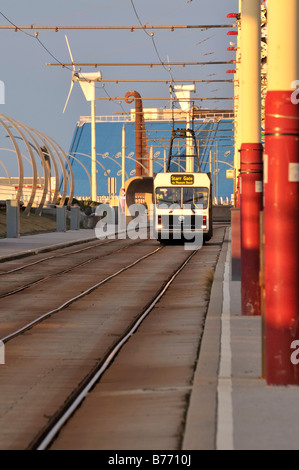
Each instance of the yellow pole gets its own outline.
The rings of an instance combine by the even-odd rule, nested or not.
[[[298,13],[299,7],[298,0],[285,0],[282,2],[279,0],[271,0],[271,8],[268,8],[268,36],[271,40],[268,47],[268,90],[290,90],[294,87],[291,86],[292,81],[299,80],[299,63],[298,59],[299,29],[296,21],[290,21],[294,18],[298,18]],[[286,29],[282,29],[284,26]]]
[[[240,86],[239,88],[240,94],[240,143],[261,143],[261,28],[260,24],[261,12],[261,0],[241,0],[241,54],[240,77]]]
[[[234,183],[234,188],[238,187],[237,186],[237,179],[239,174],[240,166],[240,155],[241,139],[240,141],[241,133],[240,110],[241,103],[240,96],[240,78],[241,56],[241,37],[242,33],[241,26],[239,26],[238,31],[237,41],[236,64],[236,70],[234,86],[234,95],[235,99],[234,103],[235,121],[235,142],[234,165],[235,172]],[[239,12],[241,15],[241,0],[239,0]]]

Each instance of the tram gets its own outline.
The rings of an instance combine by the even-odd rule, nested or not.
[[[198,235],[202,234],[203,242],[210,240],[213,234],[212,215],[212,178],[210,173],[204,173],[200,171],[199,158],[193,131],[188,130],[194,139],[194,144],[195,152],[190,152],[192,157],[191,164],[187,154],[173,154],[173,143],[175,138],[180,137],[186,137],[186,129],[173,131],[168,161],[165,173],[158,173],[154,179],[153,197],[154,203],[154,233],[156,238],[162,243],[166,243],[170,240],[182,240],[191,241]],[[195,164],[195,159],[197,159],[197,172],[187,170],[194,170]],[[179,171],[173,171],[175,162]]]
[[[154,232],[157,238],[160,242],[165,243],[169,240],[191,240],[199,233],[203,233],[203,241],[207,241],[211,238],[213,233],[212,220],[212,198],[211,194],[212,186],[210,174],[204,173],[158,173],[154,180]]]

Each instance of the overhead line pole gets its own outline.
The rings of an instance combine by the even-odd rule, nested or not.
[[[136,30],[168,30],[173,31],[176,29],[208,29],[227,28],[231,28],[235,26],[234,24],[212,25],[170,25],[152,26],[148,25],[138,26],[41,26],[32,24],[29,26],[18,26],[8,25],[0,26],[0,29],[9,30],[13,30],[17,32],[19,30],[51,30],[57,32],[60,30],[128,30],[132,32]]]
[[[204,98],[192,98],[192,101],[197,100],[201,101],[210,100],[214,101],[225,100],[233,100],[233,97],[214,97],[216,98],[210,97],[206,97]],[[116,100],[121,101],[119,100],[124,100],[124,97],[98,97],[95,99],[100,100],[107,100],[111,101],[112,100]],[[172,99],[168,98],[142,98],[143,101],[147,100],[149,101],[153,100],[169,101]],[[183,113],[184,113],[184,111],[180,111]]]
[[[240,79],[241,57],[241,40],[242,42],[241,34],[242,33],[241,26],[241,21],[239,20],[237,21],[238,31],[237,41],[236,62],[236,73],[234,83],[235,104],[234,108],[235,114],[235,147],[234,162],[235,166],[234,185],[234,195],[235,207],[240,207],[239,181],[240,179],[240,159],[241,137],[241,126],[240,111],[241,107],[240,90]],[[243,0],[239,0],[239,12],[241,16],[242,1]]]
[[[233,81],[229,80],[183,80],[185,79],[179,80],[151,80],[131,79],[102,79],[101,82],[114,83],[118,84],[119,83],[162,83],[166,84],[173,83],[193,83],[191,84],[198,83],[230,83]]]
[[[61,63],[63,62],[46,63],[47,66],[60,66],[64,67],[69,66],[88,66],[97,67],[110,66],[108,67],[117,66],[147,66],[151,67],[156,66],[181,66],[185,67],[186,65],[190,66],[213,65],[226,65],[234,63],[236,61],[220,61],[198,62],[166,62],[162,61],[153,63],[149,62],[145,63],[103,63],[97,62],[89,63],[83,62],[79,62]]]

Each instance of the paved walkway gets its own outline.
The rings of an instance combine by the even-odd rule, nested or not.
[[[87,230],[78,230],[63,232],[55,232],[24,236],[17,238],[8,238],[0,239],[0,262],[16,257],[26,256],[44,251],[49,251],[57,248],[57,247],[61,248],[73,244],[96,239],[95,230],[85,229]]]
[[[268,386],[262,376],[262,348],[261,317],[245,317],[241,315],[240,282],[231,280],[230,264],[231,252],[230,229],[227,229],[225,242],[217,265],[206,322],[191,398],[183,447],[187,450],[215,449],[240,450],[299,450],[298,428],[299,424],[299,388],[295,386]],[[28,236],[18,239],[0,239],[0,262],[8,258],[51,249],[58,245],[63,246],[97,238],[94,230],[81,230]]]

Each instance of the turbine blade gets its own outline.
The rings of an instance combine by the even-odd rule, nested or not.
[[[67,99],[64,107],[63,112],[64,113],[68,103],[72,90],[74,83],[72,80],[71,85]]]
[[[68,49],[70,55],[71,61],[73,65],[73,70],[75,71],[74,61],[73,58],[70,47],[68,39],[66,35],[65,36],[65,37]]]

